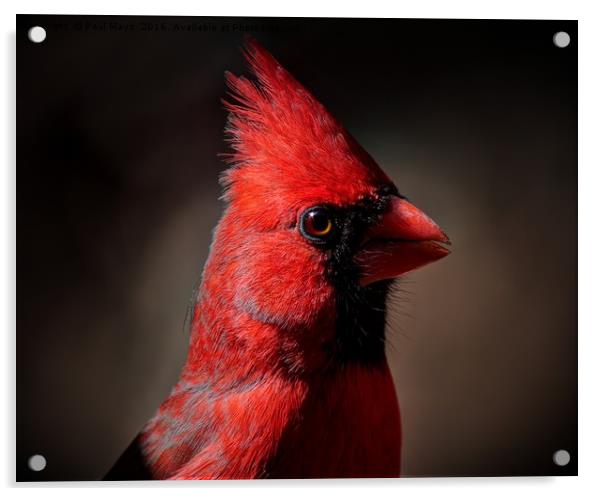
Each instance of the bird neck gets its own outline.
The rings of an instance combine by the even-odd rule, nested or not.
[[[303,286],[297,287],[288,278],[283,286],[276,274],[258,284],[248,281],[240,285],[240,278],[245,278],[247,268],[240,264],[241,257],[228,251],[229,243],[216,242],[205,267],[205,273],[192,317],[189,353],[186,366],[189,370],[211,376],[236,373],[242,376],[254,376],[277,371],[296,377],[321,373],[330,368],[336,369],[352,365],[377,367],[385,363],[385,342],[386,302],[389,284],[386,280],[363,288],[348,277],[333,279],[327,289],[304,299]],[[250,294],[247,288],[260,286],[259,294]]]

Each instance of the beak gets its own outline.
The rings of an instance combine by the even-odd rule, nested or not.
[[[365,286],[381,280],[394,278],[449,255],[450,251],[438,243],[451,244],[447,235],[424,213],[408,201],[398,197],[391,197],[391,201],[380,222],[368,230],[366,238],[356,257],[356,261],[360,269],[360,285]]]

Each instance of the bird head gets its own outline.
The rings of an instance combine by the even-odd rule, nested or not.
[[[450,243],[448,237],[428,216],[407,200],[375,161],[333,117],[318,100],[283,68],[278,61],[255,41],[249,39],[244,51],[255,81],[225,73],[231,96],[224,103],[229,113],[226,132],[233,151],[226,156],[230,166],[223,176],[225,213],[216,230],[209,264],[213,277],[205,280],[206,289],[220,291],[221,298],[252,320],[275,326],[282,332],[296,334],[299,339],[315,339],[315,333],[321,333],[319,341],[349,359],[377,358],[382,355],[385,298],[391,280],[445,256],[450,252],[440,244]]]

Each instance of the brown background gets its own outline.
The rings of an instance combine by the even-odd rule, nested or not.
[[[394,179],[402,192],[439,222],[453,239],[453,255],[403,280],[392,302],[389,357],[399,391],[404,426],[403,471],[407,476],[572,474],[576,472],[576,338],[576,110],[576,21],[316,20],[18,16],[17,37],[18,269],[17,302],[17,475],[20,480],[97,479],[103,475],[169,391],[177,376],[187,348],[186,308],[207,254],[211,233],[221,211],[217,175],[224,167],[216,155],[222,151],[224,70],[244,71],[239,49],[245,30],[257,38],[337,116]],[[26,30],[37,23],[47,28],[48,39],[38,46],[27,41]],[[26,470],[26,459],[37,452],[48,458],[47,469],[39,474]],[[569,32],[573,43],[563,50],[552,45],[552,35],[560,29]],[[572,462],[562,470],[551,462],[556,449],[570,450]]]

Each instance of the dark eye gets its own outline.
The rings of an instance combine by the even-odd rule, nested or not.
[[[325,207],[314,207],[304,212],[301,217],[300,226],[301,233],[308,238],[315,241],[321,241],[326,239],[334,230],[334,225],[331,211]]]

